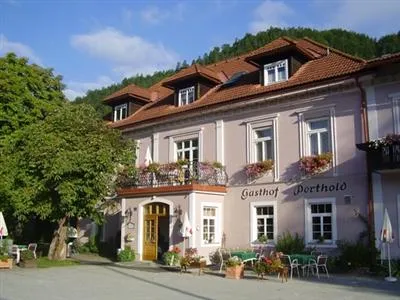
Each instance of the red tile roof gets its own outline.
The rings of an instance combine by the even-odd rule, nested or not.
[[[366,65],[365,61],[334,49],[330,49],[326,46],[306,38],[295,41],[287,38],[280,38],[268,44],[261,48],[244,55],[206,66],[207,67],[195,65],[183,70],[177,74],[158,83],[150,88],[151,91],[158,91],[160,96],[158,100],[143,107],[134,114],[123,120],[113,123],[113,127],[128,127],[132,125],[194,110],[201,109],[215,105],[221,105],[267,94],[273,94],[303,86],[314,85],[319,82],[324,82],[345,77],[360,71]],[[309,61],[302,65],[298,71],[286,81],[265,86],[259,84],[259,69],[245,60],[250,57],[254,58],[272,51],[279,51],[289,46],[301,52],[308,57]],[[193,103],[180,107],[174,106],[173,95],[173,90],[164,87],[177,79],[195,74],[205,74],[209,76],[222,73],[229,77],[240,71],[248,72],[234,84],[229,86],[218,85]]]
[[[127,86],[105,98],[103,101],[106,103],[110,103],[125,96],[130,96],[136,98],[138,98],[146,102],[150,102],[151,100],[151,95],[152,91],[148,89],[137,86],[133,84],[131,84]]]
[[[221,79],[220,78],[216,72],[204,66],[202,66],[198,64],[195,64],[187,68],[181,70],[176,74],[170,77],[163,81],[163,85],[167,87],[173,86],[176,82],[182,81],[187,79],[190,78],[198,76],[206,78],[216,83],[221,83]]]

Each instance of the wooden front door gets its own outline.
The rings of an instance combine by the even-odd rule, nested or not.
[[[159,223],[159,217],[165,217],[169,215],[169,206],[163,203],[157,203],[159,202],[149,204],[144,207],[143,246],[143,260],[158,260],[159,236],[160,232]]]

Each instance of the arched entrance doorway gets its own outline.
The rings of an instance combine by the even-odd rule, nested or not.
[[[169,244],[169,205],[164,203],[158,202],[153,202],[145,205],[143,211],[143,260],[154,260],[161,259],[161,254],[168,250]]]

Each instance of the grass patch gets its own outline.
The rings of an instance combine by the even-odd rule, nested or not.
[[[37,267],[40,268],[58,267],[69,266],[73,266],[78,265],[81,263],[78,261],[73,259],[59,260],[50,260],[46,257],[41,257],[37,259]]]

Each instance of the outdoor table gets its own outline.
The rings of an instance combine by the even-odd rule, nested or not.
[[[289,255],[292,261],[297,258],[298,264],[303,265],[308,265],[310,260],[315,260],[315,257],[313,255],[307,254],[291,254],[293,255]]]
[[[253,261],[257,260],[256,254],[255,252],[245,251],[235,251],[230,253],[232,257],[235,256],[241,259],[244,263],[249,261],[253,262]]]
[[[26,245],[17,245],[19,250],[22,251],[28,250],[28,246]]]

